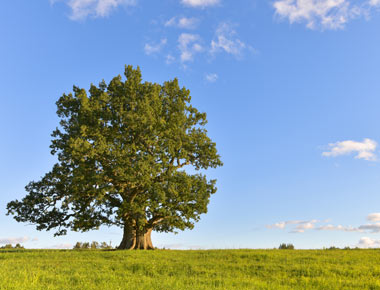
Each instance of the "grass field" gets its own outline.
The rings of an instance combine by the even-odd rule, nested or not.
[[[67,250],[27,250],[23,251],[0,251],[0,289],[190,289],[380,289],[380,250],[233,250],[187,251],[162,250],[150,251],[117,251],[85,250],[81,251]]]

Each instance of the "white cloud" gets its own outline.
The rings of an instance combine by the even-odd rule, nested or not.
[[[211,74],[206,74],[205,78],[206,80],[207,81],[211,83],[216,82],[218,78],[218,75],[215,73],[209,73]]]
[[[284,221],[269,225],[265,226],[269,229],[276,229],[274,228],[280,229],[284,229],[289,225],[296,225],[296,227],[291,230],[290,233],[301,233],[305,232],[305,230],[313,229],[315,227],[315,223],[317,223],[320,221],[313,219],[315,220],[304,220],[306,221],[300,220],[296,220]]]
[[[335,231],[355,232],[360,232],[363,231],[357,228],[351,227],[352,226],[345,227],[341,225],[334,226],[334,225],[329,224],[327,225],[321,226],[315,229],[318,230]]]
[[[287,225],[286,222],[279,222],[274,224],[268,225],[265,226],[269,229],[273,229],[275,228],[280,229],[284,229],[286,226]]]
[[[193,61],[194,58],[194,54],[201,52],[203,48],[200,43],[200,38],[199,36],[194,34],[183,33],[179,36],[178,41],[178,47],[181,53],[180,57],[181,61],[182,62],[186,62]]]
[[[362,237],[359,241],[358,246],[362,248],[376,248],[380,246],[380,240],[370,239],[372,238],[366,237]]]
[[[108,16],[111,12],[113,10],[119,6],[131,6],[136,4],[136,0],[68,0],[67,5],[71,8],[72,12],[70,16],[71,20],[83,20],[89,16],[96,17],[104,17]]]
[[[179,17],[181,18],[174,17],[170,19],[165,23],[166,28],[167,27],[176,27],[184,29],[196,29],[199,23],[199,19],[195,18]]]
[[[166,63],[169,64],[173,63],[175,61],[175,57],[170,54],[169,53],[166,57]]]
[[[25,236],[26,237],[14,237],[4,238],[0,238],[0,244],[11,244],[24,243],[30,240],[30,238]]]
[[[145,53],[148,55],[149,55],[160,52],[162,49],[167,43],[167,39],[165,38],[164,38],[157,44],[145,44],[144,49]]]
[[[265,226],[269,229],[277,228],[278,229],[285,229],[286,226],[289,225],[293,224],[297,224],[303,221],[296,220],[292,220],[290,221],[283,221],[270,225]]]
[[[347,155],[353,153],[358,154],[354,157],[357,159],[362,159],[370,161],[376,161],[376,156],[374,153],[377,147],[377,143],[373,140],[367,138],[360,142],[350,140],[334,143],[329,144],[330,150],[321,154],[324,156],[331,157],[335,157],[341,155]]]
[[[170,27],[178,25],[177,24],[177,19],[176,17],[172,17],[172,18],[165,22],[164,26],[166,27]]]
[[[189,18],[183,17],[178,20],[178,27],[182,28],[191,29],[195,29],[197,27],[198,23],[199,22],[197,18]]]
[[[316,230],[321,230],[336,231],[355,232],[361,232],[376,233],[380,233],[380,223],[376,223],[372,224],[361,225],[358,227],[347,226],[337,225],[338,226],[332,225],[330,224],[318,227]]]
[[[374,6],[375,7],[380,6],[380,0],[370,0],[369,3],[370,6]]]
[[[307,230],[312,229],[315,227],[314,223],[318,221],[309,221],[311,222],[304,221],[306,222],[302,222],[296,226],[293,230],[290,231],[290,233],[304,233],[306,229]]]
[[[369,214],[367,217],[367,220],[374,222],[380,221],[380,213],[371,213],[373,214]]]
[[[192,7],[201,7],[201,8],[209,6],[214,6],[220,3],[220,0],[183,0],[181,1],[184,5]]]
[[[283,18],[287,18],[290,23],[301,22],[305,22],[307,27],[311,29],[315,29],[319,28],[324,29],[342,29],[349,20],[361,14],[362,10],[359,6],[353,5],[352,6],[349,0],[279,0],[274,2],[273,6],[274,6],[276,14]],[[376,2],[380,0],[369,0]]]
[[[282,221],[271,225],[267,225],[266,228],[271,229],[281,229],[283,230],[290,226],[290,233],[302,233],[308,230],[314,229],[320,231],[334,231],[351,232],[380,233],[380,222],[376,223],[361,225],[357,227],[337,225],[327,224],[330,220],[317,220],[298,220]],[[374,221],[380,221],[380,213],[372,213],[367,216],[367,220]],[[322,224],[317,227],[316,228],[316,224]]]
[[[313,229],[314,227],[314,223],[312,222],[305,222],[307,223],[302,223],[297,226],[296,229],[299,230],[304,230]]]
[[[236,32],[230,24],[225,23],[221,23],[216,30],[214,39],[211,41],[211,45],[210,54],[214,54],[221,51],[231,54],[235,56],[241,56],[243,51],[243,50],[247,48],[246,44],[236,37]]]

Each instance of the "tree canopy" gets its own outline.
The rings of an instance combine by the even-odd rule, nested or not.
[[[222,165],[215,143],[207,136],[206,123],[206,114],[199,111],[190,104],[191,98],[189,90],[180,87],[177,79],[160,84],[142,81],[141,69],[125,66],[125,81],[120,75],[112,79],[108,85],[103,80],[98,86],[92,85],[87,93],[85,89],[74,86],[73,93],[62,95],[57,102],[57,113],[60,118],[60,125],[52,134],[51,153],[57,156],[58,162],[38,181],[32,181],[26,187],[27,194],[21,201],[15,200],[7,203],[8,214],[13,214],[16,221],[34,223],[38,230],[55,230],[55,235],[65,235],[68,229],[76,231],[87,231],[98,228],[103,225],[121,227],[125,231],[119,249],[152,249],[151,231],[168,232],[193,228],[195,222],[199,220],[201,214],[206,213],[211,194],[216,192],[216,180],[209,180],[198,170],[218,167]]]

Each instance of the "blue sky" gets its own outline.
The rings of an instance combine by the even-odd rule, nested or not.
[[[145,80],[159,83],[177,77],[182,85],[190,89],[194,106],[207,113],[209,134],[216,143],[224,163],[223,167],[208,172],[209,177],[218,179],[218,191],[212,198],[207,212],[193,230],[172,234],[153,234],[154,246],[177,248],[274,248],[283,242],[292,243],[298,248],[321,248],[325,246],[347,246],[375,247],[380,246],[380,64],[380,0],[276,0],[268,1],[244,0],[235,1],[219,0],[48,0],[34,1],[4,1],[0,13],[0,127],[2,135],[0,145],[0,243],[21,242],[28,248],[70,247],[77,241],[111,241],[114,246],[121,241],[121,229],[107,228],[86,233],[71,233],[55,239],[52,232],[37,232],[33,226],[18,223],[5,214],[6,203],[25,196],[24,186],[31,180],[37,180],[51,169],[57,158],[50,155],[50,134],[58,124],[55,102],[64,93],[70,92],[74,84],[84,88],[123,73],[125,64],[140,65]]]

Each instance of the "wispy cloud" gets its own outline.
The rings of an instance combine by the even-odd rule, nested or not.
[[[271,229],[284,229],[287,225],[292,224],[298,223],[300,221],[280,221],[282,222],[278,222],[270,225],[266,225],[266,228]]]
[[[302,233],[306,230],[309,230],[314,228],[316,226],[314,225],[317,221],[316,219],[315,221],[311,221],[303,222],[297,225],[295,229],[293,229],[292,233]]]
[[[360,232],[363,230],[359,230],[361,229],[350,226],[346,227],[346,226],[339,225],[335,226],[336,225],[327,224],[329,225],[324,225],[316,228],[316,230],[323,231],[337,231],[354,232]]]
[[[180,2],[186,6],[194,7],[198,8],[202,8],[210,6],[214,6],[220,3],[220,0],[183,0]]]
[[[148,55],[149,55],[160,52],[162,49],[167,43],[167,39],[165,38],[163,38],[159,43],[153,44],[145,44],[144,49],[145,53]]]
[[[184,29],[194,29],[198,27],[199,23],[199,19],[197,18],[191,17],[193,18],[181,17],[174,17],[165,22],[165,26],[168,27],[176,27]]]
[[[166,64],[170,64],[174,62],[176,59],[173,55],[169,54],[166,56],[166,62],[165,60]]]
[[[219,76],[215,73],[210,73],[205,75],[205,80],[208,82],[212,83],[217,81],[218,77]]]
[[[269,229],[284,229],[288,226],[291,225],[296,226],[291,229],[290,233],[301,233],[305,232],[305,230],[313,229],[315,227],[315,223],[319,223],[319,220],[314,219],[312,220],[294,220],[284,221],[269,225],[265,226]]]
[[[374,224],[370,224],[360,225],[359,227],[345,226],[339,225],[335,226],[330,224],[328,225],[318,227],[317,230],[339,231],[352,232],[359,232],[376,233],[380,233],[380,223],[376,223]]]
[[[30,238],[25,236],[26,237],[12,237],[4,238],[0,238],[0,244],[11,244],[24,243],[30,240]]]
[[[214,54],[220,52],[225,52],[233,55],[238,57],[242,55],[243,52],[248,46],[236,36],[236,31],[233,29],[233,25],[226,23],[221,23],[216,30],[214,39],[211,42],[210,54]]]
[[[352,5],[350,1],[346,0],[278,0],[273,3],[274,8],[277,15],[283,18],[287,18],[290,23],[300,22],[304,22],[309,29],[342,29],[348,21],[364,13],[359,5]],[[380,0],[369,0],[375,3]]]
[[[199,34],[187,32],[181,32],[177,39],[177,51],[179,55],[171,49],[174,45],[164,38],[158,43],[146,43],[144,47],[145,54],[149,55],[164,51],[166,57],[165,61],[168,65],[174,62],[179,63],[184,67],[188,66],[184,64],[194,61],[196,56],[208,56],[208,59],[213,59],[217,54],[222,52],[230,54],[234,56],[238,59],[244,55],[245,50],[255,52],[253,48],[242,41],[238,37],[233,24],[221,23],[218,26],[212,39],[204,40]],[[199,23],[199,18],[173,17],[164,23],[164,27],[176,27],[186,29],[194,29]],[[218,75],[214,73],[205,75],[205,80],[209,82],[214,82],[218,79]]]
[[[182,63],[187,62],[193,61],[194,57],[194,55],[203,51],[203,47],[200,43],[200,39],[199,35],[191,34],[187,33],[183,33],[179,36],[178,41],[178,47],[180,51],[180,59]]]
[[[367,216],[367,220],[374,222],[380,221],[380,213],[372,213]]]
[[[136,0],[66,0],[67,5],[71,8],[71,13],[70,18],[73,20],[82,20],[90,16],[95,18],[100,17],[105,17],[109,15],[114,9],[120,6],[131,6],[136,5]]]
[[[283,230],[289,228],[290,228],[290,233],[302,233],[308,230],[313,229],[319,231],[332,231],[355,232],[376,233],[380,233],[380,223],[373,223],[361,225],[356,227],[350,226],[337,225],[327,224],[329,220],[315,220],[294,220],[284,221],[269,225],[266,226],[266,228],[271,229],[279,229]],[[367,216],[367,220],[374,221],[380,221],[380,213],[372,213]],[[316,226],[317,223],[320,226]]]
[[[323,156],[332,157],[343,155],[348,155],[353,153],[356,154],[355,159],[362,159],[370,161],[375,161],[376,159],[375,151],[377,147],[377,142],[368,138],[367,138],[360,142],[350,140],[333,143],[329,144],[330,150],[322,153]]]
[[[369,3],[370,6],[376,7],[380,6],[380,0],[370,0]]]

